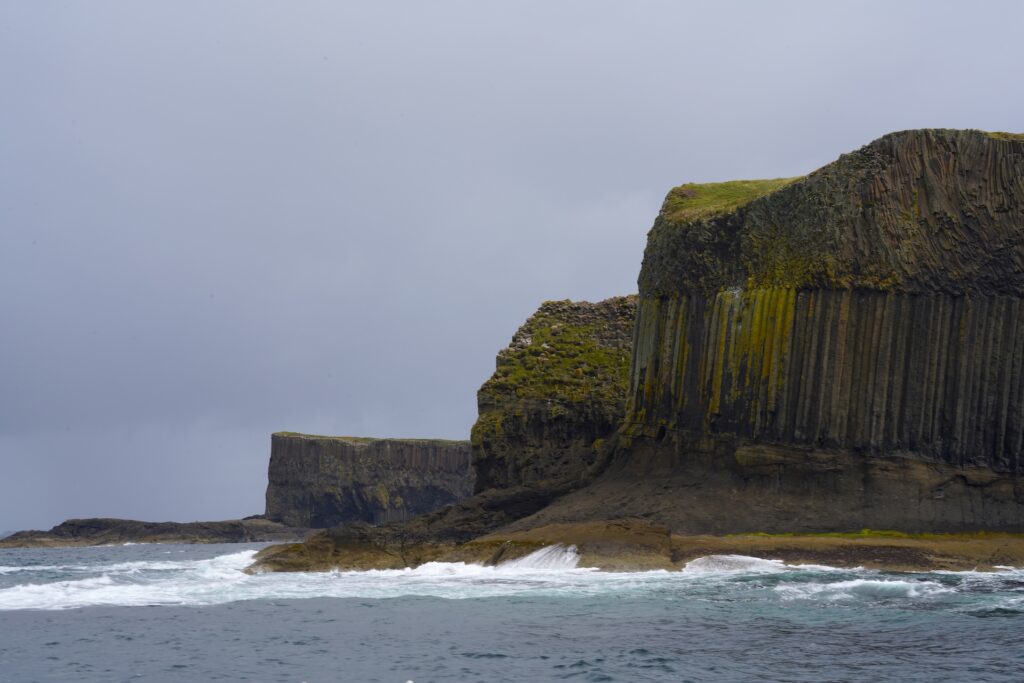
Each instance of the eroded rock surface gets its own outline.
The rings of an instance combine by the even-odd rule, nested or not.
[[[472,455],[476,478],[476,492],[546,480],[578,480],[584,477],[599,458],[608,438],[615,433],[624,415],[636,304],[636,296],[614,297],[598,303],[563,301],[547,301],[518,330],[509,346],[498,354],[495,373],[478,391],[479,416],[472,430]]]

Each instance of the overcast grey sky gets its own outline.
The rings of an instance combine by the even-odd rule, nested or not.
[[[301,2],[45,2],[8,0],[0,12],[0,529],[47,527],[72,516],[115,516],[159,520],[221,519],[262,512],[270,434],[277,429],[355,435],[466,438],[475,416],[475,393],[519,324],[545,299],[599,299],[635,291],[645,236],[667,189],[682,182],[801,175],[887,132],[912,127],[964,127],[1024,131],[1024,3],[864,2]]]

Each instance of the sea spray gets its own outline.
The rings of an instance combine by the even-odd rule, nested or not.
[[[578,548],[574,545],[555,544],[540,549],[523,557],[499,564],[500,568],[507,570],[556,570],[575,569],[579,561]]]
[[[240,550],[226,545],[220,555],[204,556],[210,549],[170,547],[166,550],[134,548],[98,552],[38,550],[0,554],[0,610],[40,609],[57,610],[103,605],[118,606],[174,605],[201,606],[245,601],[326,598],[384,599],[411,596],[451,599],[551,596],[557,597],[611,596],[637,598],[658,595],[668,602],[688,599],[719,600],[722,596],[764,604],[819,604],[936,605],[953,610],[1020,609],[1024,571],[899,574],[860,569],[786,565],[781,561],[734,555],[712,555],[693,560],[680,571],[604,572],[578,566],[580,558],[575,546],[556,544],[495,566],[450,562],[430,562],[415,568],[389,570],[246,574],[242,571],[252,562],[256,546]]]

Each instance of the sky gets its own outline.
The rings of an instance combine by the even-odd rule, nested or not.
[[[543,300],[596,300],[634,292],[646,236],[666,192],[678,183],[802,175],[890,131],[924,126],[1024,131],[1024,3],[871,2],[619,2],[577,1],[291,2],[182,0],[61,2],[10,0],[0,10],[0,529],[47,528],[69,517],[109,516],[161,521],[228,519],[263,512],[271,432],[284,430],[365,436],[467,438],[476,413],[475,392],[493,371],[495,354]]]

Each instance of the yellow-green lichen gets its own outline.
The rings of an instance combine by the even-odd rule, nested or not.
[[[1010,532],[980,531],[940,533],[911,533],[893,530],[879,530],[866,528],[855,532],[824,532],[818,533],[796,532],[772,533],[758,532],[738,534],[726,534],[726,538],[750,536],[773,538],[812,537],[820,538],[863,539],[912,539],[927,540],[964,539],[1020,538],[1024,535]]]
[[[523,347],[506,351],[499,358],[495,374],[483,388],[483,392],[511,393],[521,398],[549,399],[575,401],[614,401],[626,395],[630,356],[629,347],[613,347],[602,345],[597,338],[597,324],[572,325],[553,317],[539,315],[530,320],[529,343]]]
[[[998,131],[994,131],[992,132],[987,132],[987,135],[992,138],[1007,141],[1017,141],[1019,142],[1024,141],[1024,133],[1014,133]]]

